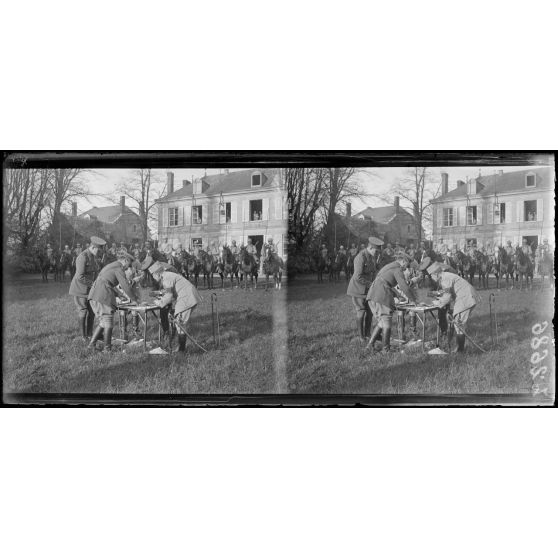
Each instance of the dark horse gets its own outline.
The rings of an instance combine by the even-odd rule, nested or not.
[[[533,283],[533,266],[530,257],[527,255],[518,247],[515,252],[514,260],[514,264],[515,280],[520,280],[520,289],[523,290],[523,282],[525,276],[526,287],[529,287],[529,279],[531,280],[530,284],[532,289]]]
[[[475,273],[476,273],[476,263],[474,259],[468,255],[464,255],[462,262],[463,277],[467,278],[470,284],[473,285]]]
[[[224,291],[224,283],[226,278],[230,276],[231,285],[231,289],[233,289],[234,281],[234,277],[236,277],[239,283],[238,274],[238,263],[234,257],[229,247],[224,246],[221,251],[220,261],[217,264],[216,269],[221,278],[222,288]]]
[[[488,278],[490,270],[490,261],[488,256],[479,251],[475,251],[475,263],[479,278],[479,288],[481,287],[488,290]]]
[[[342,252],[338,252],[333,262],[330,262],[329,269],[329,280],[331,281],[333,280],[337,282],[340,278],[341,271],[344,271],[347,275],[346,268],[346,255]]]
[[[268,251],[267,257],[263,260],[263,270],[265,274],[266,278],[265,289],[267,292],[268,288],[269,276],[272,275],[274,280],[275,289],[281,289],[282,271],[284,267],[284,263],[282,259],[271,251]]]
[[[51,272],[54,274],[54,279],[57,279],[56,275],[57,261],[56,256],[53,251],[50,256],[46,253],[41,253],[38,255],[39,265],[41,272],[43,282],[48,282],[48,273]]]
[[[186,274],[186,278],[196,286],[197,289],[201,267],[201,261],[197,259],[194,255],[189,255],[186,259],[186,261],[183,267]]]
[[[256,260],[253,255],[248,253],[244,247],[240,253],[240,261],[241,283],[244,289],[247,289],[247,284],[248,276],[250,276],[250,280],[252,285],[257,289],[258,267]]]
[[[208,285],[207,286],[208,290],[213,288],[213,276],[216,269],[216,263],[213,255],[206,252],[204,252],[202,256],[202,262],[201,269],[203,274],[203,278],[204,286]]]
[[[325,259],[321,253],[318,257],[316,264],[318,280],[319,283],[323,282],[323,274],[328,272],[328,267],[330,262],[330,258]]]
[[[63,251],[58,259],[54,268],[54,275],[55,281],[60,281],[64,282],[66,270],[71,272],[72,266],[72,258],[71,254]]]
[[[513,270],[514,264],[513,259],[509,256],[504,248],[500,246],[497,251],[497,255],[495,257],[495,261],[493,265],[493,271],[495,275],[497,284],[497,289],[501,288],[500,287],[499,282],[505,275],[506,281],[506,288],[510,287],[509,286],[509,279],[512,278],[512,287],[513,285]]]

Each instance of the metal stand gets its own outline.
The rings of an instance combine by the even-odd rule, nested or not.
[[[490,329],[491,341],[494,349],[495,344],[499,343],[498,327],[498,323],[494,293],[490,293],[489,297],[490,319]]]
[[[220,331],[219,316],[217,304],[217,294],[212,292],[211,297],[212,324],[212,328],[214,343],[216,347],[220,347]]]

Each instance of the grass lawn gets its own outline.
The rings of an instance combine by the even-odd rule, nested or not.
[[[495,290],[481,291],[482,301],[475,309],[468,324],[468,334],[482,347],[488,350],[486,355],[467,342],[466,352],[458,355],[427,355],[418,350],[386,355],[376,353],[372,355],[356,337],[355,316],[350,297],[346,296],[346,282],[317,284],[315,277],[296,280],[295,286],[289,286],[288,321],[289,330],[288,373],[288,386],[293,392],[339,394],[529,394],[533,386],[530,358],[534,352],[530,345],[533,335],[530,328],[535,324],[547,319],[549,325],[546,332],[553,338],[552,319],[554,312],[553,292],[548,287],[542,291]],[[488,296],[491,291],[495,293],[501,341],[496,348],[491,348],[489,329],[490,323]],[[549,355],[544,363],[549,367],[545,386],[554,394],[554,346],[549,344]],[[433,320],[426,334],[435,335]]]
[[[267,293],[262,287],[255,291],[227,290],[216,289],[221,327],[221,349],[216,349],[213,342],[210,297],[212,291],[200,290],[204,300],[191,317],[190,334],[209,351],[205,353],[188,341],[186,355],[148,355],[141,350],[123,353],[119,351],[108,354],[88,350],[78,334],[77,316],[73,300],[68,294],[69,284],[53,283],[43,284],[38,276],[23,275],[14,283],[4,285],[3,387],[5,392],[66,393],[200,394],[279,393],[286,391],[285,383],[286,325],[285,309],[286,290],[275,291],[272,287]],[[157,339],[157,329],[152,318],[148,338]]]
[[[190,334],[210,351],[205,353],[188,341],[186,355],[148,355],[141,350],[105,354],[88,350],[78,334],[77,317],[73,301],[67,294],[69,283],[41,283],[39,276],[22,275],[16,282],[4,283],[3,381],[4,392],[49,393],[210,394],[260,394],[279,393],[322,394],[531,394],[534,383],[530,375],[532,326],[545,320],[550,321],[546,333],[553,337],[554,292],[548,288],[542,291],[494,290],[480,292],[484,300],[474,309],[467,331],[488,353],[482,353],[468,342],[466,354],[433,356],[417,350],[387,355],[370,353],[355,336],[354,311],[344,282],[317,284],[315,277],[299,277],[280,291],[260,289],[246,292],[215,289],[221,321],[221,349],[214,348],[211,320],[210,291],[200,289],[204,299],[192,316]],[[488,295],[495,292],[501,342],[493,349],[490,344]],[[554,394],[554,345],[549,344],[549,354],[544,363],[549,369],[543,382],[539,377],[537,386]],[[152,319],[150,338],[155,339],[157,331]],[[427,335],[433,333],[433,322]]]

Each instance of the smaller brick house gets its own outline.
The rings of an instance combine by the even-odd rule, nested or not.
[[[96,220],[101,224],[102,232],[107,241],[119,243],[122,242],[128,244],[142,241],[142,230],[140,217],[125,204],[125,196],[121,196],[120,204],[116,205],[101,207],[94,207],[87,211],[81,214],[79,218],[85,220]],[[148,240],[150,237],[148,230]]]

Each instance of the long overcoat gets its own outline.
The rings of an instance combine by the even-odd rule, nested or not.
[[[177,314],[193,307],[203,300],[195,287],[186,279],[181,275],[170,271],[166,271],[162,273],[161,285],[165,293],[159,303],[160,306],[163,307],[171,303],[173,299],[176,299],[175,312]]]
[[[394,292],[393,288],[398,285],[407,298],[411,301],[415,301],[416,297],[407,284],[401,267],[398,262],[393,262],[386,265],[377,273],[376,277],[369,290],[366,298],[389,308],[395,310]]]
[[[369,253],[367,249],[363,249],[358,253],[354,259],[354,271],[349,283],[346,294],[353,297],[360,298],[365,298],[367,289],[373,281],[376,273],[376,265],[374,261],[374,257]]]
[[[137,298],[130,286],[126,278],[122,264],[118,261],[106,265],[102,270],[94,283],[88,296],[88,300],[93,300],[110,307],[115,311],[117,307],[116,300],[117,293],[115,288],[118,284],[131,300],[136,300]]]
[[[98,260],[94,254],[88,249],[86,249],[79,254],[76,259],[75,266],[76,269],[75,274],[70,285],[69,296],[86,297],[99,273],[100,267]]]
[[[455,301],[453,311],[454,315],[474,307],[480,299],[480,298],[473,286],[463,278],[452,272],[442,271],[439,283],[443,293],[439,301],[439,306],[442,307],[448,304],[452,299]]]

